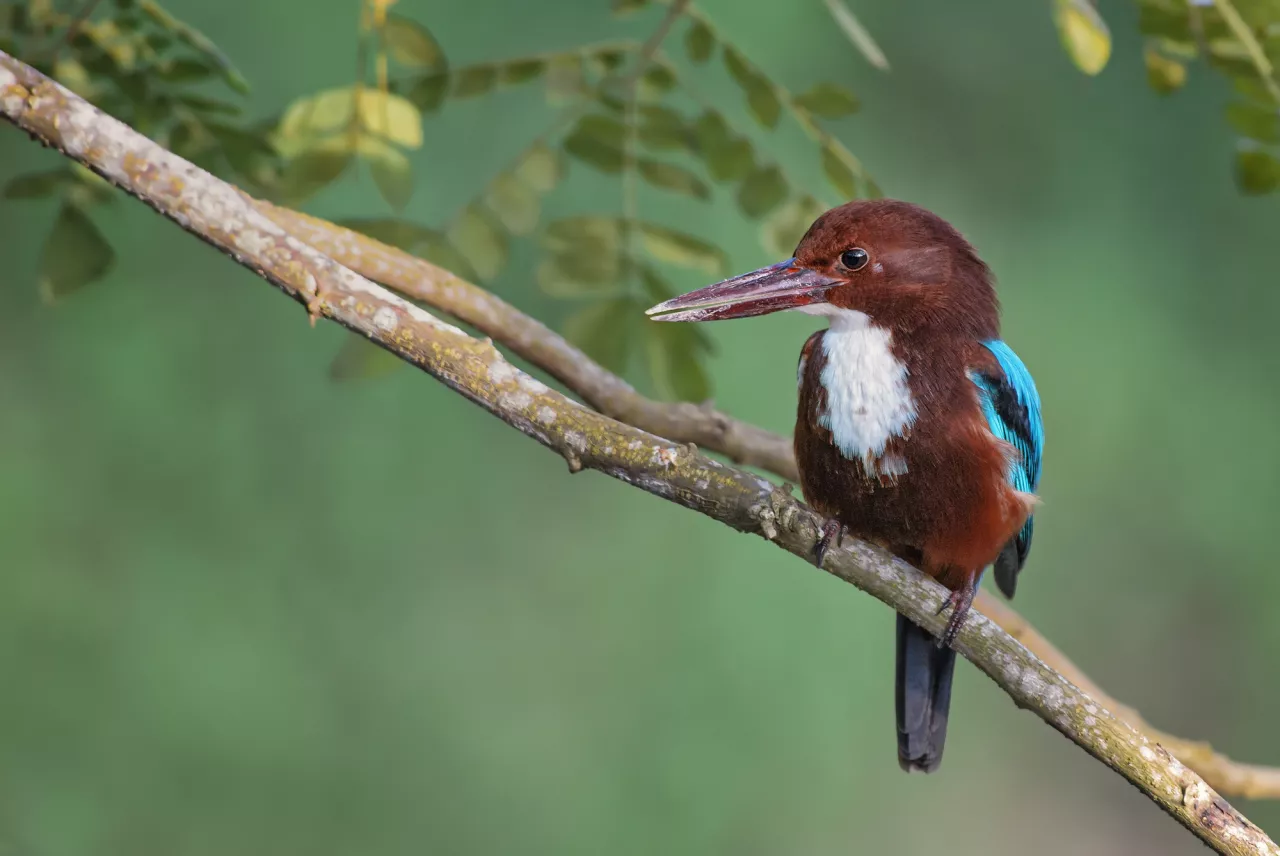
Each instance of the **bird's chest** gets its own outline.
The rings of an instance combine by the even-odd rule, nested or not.
[[[798,373],[800,392],[797,434],[807,427],[808,438],[827,446],[867,481],[891,480],[908,472],[904,452],[920,412],[910,381],[907,365],[893,350],[891,333],[884,329],[865,323],[840,325],[811,337],[802,355]],[[812,456],[812,452],[797,449],[797,454]]]
[[[805,499],[824,513],[839,517],[861,535],[892,543],[914,543],[955,514],[991,476],[964,444],[984,438],[986,430],[972,431],[982,421],[975,393],[965,388],[963,361],[939,355],[928,360],[910,360],[895,347],[890,332],[870,325],[833,327],[815,335],[806,344],[800,366],[795,450]]]

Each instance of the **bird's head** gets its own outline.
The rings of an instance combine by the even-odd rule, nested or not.
[[[866,317],[879,326],[906,332],[921,329],[985,338],[997,334],[998,306],[989,271],[968,242],[945,220],[918,206],[895,200],[855,201],[823,213],[810,227],[790,259],[675,297],[646,311],[656,321],[706,321],[748,317],[786,310],[798,310],[817,315]]]

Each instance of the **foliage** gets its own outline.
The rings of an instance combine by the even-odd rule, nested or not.
[[[1162,95],[1174,93],[1186,84],[1190,63],[1203,58],[1213,70],[1224,75],[1232,85],[1233,97],[1224,110],[1227,122],[1239,135],[1235,160],[1236,184],[1247,194],[1270,194],[1280,189],[1280,85],[1276,78],[1276,64],[1280,59],[1280,4],[1272,0],[1138,0],[1140,29],[1145,38],[1144,57],[1150,87]],[[1068,53],[1083,71],[1095,75],[1106,63],[1110,50],[1110,36],[1092,0],[1054,0],[1057,25]]]
[[[112,114],[199,165],[228,176],[253,190],[277,157],[262,135],[264,130],[238,121],[248,84],[228,59],[201,33],[171,15],[154,0],[115,0],[105,12],[80,19],[87,6],[77,14],[59,9],[53,0],[33,0],[0,8],[0,45]],[[75,165],[16,177],[3,188],[6,199],[58,198],[62,205],[42,251],[38,285],[48,302],[66,296],[107,273],[115,255],[88,213],[115,200],[115,194],[99,177]]]
[[[787,256],[815,216],[837,202],[880,195],[861,163],[824,123],[856,113],[858,97],[839,83],[818,80],[795,94],[745,54],[698,6],[663,0],[612,0],[621,27],[679,13],[663,44],[643,45],[629,38],[457,67],[426,25],[389,11],[395,0],[362,0],[358,76],[351,84],[299,97],[266,123],[239,119],[246,81],[208,39],[149,0],[83,0],[76,11],[61,10],[55,0],[22,0],[0,15],[0,44],[182,156],[266,198],[297,207],[355,167],[364,166],[390,210],[389,216],[344,224],[485,284],[504,272],[516,241],[529,240],[541,254],[535,279],[545,294],[568,302],[563,332],[599,362],[621,373],[640,357],[659,392],[696,401],[710,394],[703,365],[710,343],[694,325],[643,324],[643,309],[676,293],[668,278],[679,269],[704,280],[731,273],[724,251],[706,240],[642,217],[640,186],[703,208],[731,198],[742,217],[758,222],[761,243],[773,256]],[[1258,0],[1233,6],[1230,0],[1139,0],[1151,86],[1163,94],[1184,85],[1188,63],[1201,55],[1232,80],[1239,97],[1227,109],[1227,120],[1243,136],[1236,173],[1245,193],[1268,193],[1280,188],[1280,92],[1273,81],[1270,54],[1278,43],[1275,4]],[[402,218],[416,186],[413,153],[424,144],[424,124],[450,100],[481,98],[506,89],[543,97],[555,114],[550,124],[448,221],[427,226]],[[51,301],[104,276],[114,255],[88,213],[113,199],[109,187],[85,170],[69,167],[15,178],[3,190],[8,199],[57,196],[63,203],[42,254],[40,288]],[[1069,58],[1085,73],[1099,74],[1112,52],[1108,27],[1091,0],[1052,0],[1052,13]],[[559,189],[571,167],[610,177],[619,183],[618,207],[542,222],[543,198]],[[887,71],[888,59],[843,0],[823,0],[834,23],[871,65]],[[355,339],[339,353],[330,371],[334,378],[373,377],[396,365]],[[814,142],[812,170],[770,157],[767,139],[783,122],[796,125]],[[741,104],[713,103],[700,96],[699,83],[719,74],[736,83]],[[808,174],[824,176],[825,187],[808,186]]]

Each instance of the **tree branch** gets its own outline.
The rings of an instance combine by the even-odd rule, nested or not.
[[[511,366],[489,342],[479,341],[344,267],[293,236],[261,212],[241,192],[166,151],[22,63],[0,52],[0,112],[18,127],[88,167],[306,305],[311,316],[330,318],[390,350],[566,459],[574,472],[586,466],[748,533],[761,535],[800,558],[812,555],[822,518],[768,481],[582,407]],[[1280,856],[1280,848],[1210,788],[1199,776],[1089,697],[981,614],[973,614],[958,636],[956,648],[1000,685],[1009,695],[1131,783],[1218,853],[1236,856]],[[918,571],[866,543],[852,542],[830,554],[827,571],[880,599],[933,633],[941,632],[943,621],[937,613],[946,590]]]
[[[680,443],[690,443],[725,455],[735,462],[757,466],[793,483],[799,480],[790,440],[705,407],[684,403],[663,403],[646,398],[551,330],[494,295],[414,255],[323,220],[257,200],[254,204],[283,228],[354,271],[467,323],[558,379],[595,409],[620,421]],[[1158,742],[1224,794],[1255,799],[1280,799],[1280,768],[1241,763],[1215,751],[1209,743],[1182,738],[1156,730],[1133,708],[1110,697],[1011,607],[982,590],[973,605],[1048,664],[1154,742]]]

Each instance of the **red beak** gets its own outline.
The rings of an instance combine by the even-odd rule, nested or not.
[[[645,312],[655,321],[708,321],[756,316],[825,301],[825,292],[843,282],[800,266],[792,259],[701,288],[652,307]]]

